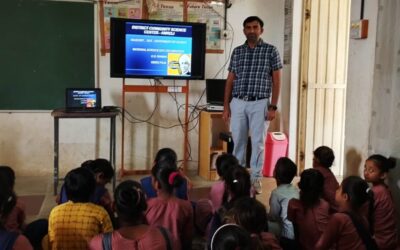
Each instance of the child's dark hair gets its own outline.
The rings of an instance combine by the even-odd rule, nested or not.
[[[302,172],[300,176],[300,180],[298,184],[298,186],[300,189],[300,199],[303,204],[306,208],[310,208],[317,204],[318,204],[320,198],[323,192],[324,178],[323,176],[318,170],[314,169],[307,169]]]
[[[11,167],[7,166],[0,166],[0,176],[1,174],[4,178],[4,181],[6,181],[9,187],[13,190],[15,182],[15,174],[14,170]]]
[[[373,191],[369,187],[368,183],[360,177],[356,176],[349,176],[344,179],[341,184],[342,192],[343,193],[347,194],[350,202],[350,206],[352,210],[351,213],[357,216],[362,206],[367,202],[369,202],[368,219],[370,224],[370,228],[372,231],[374,222],[373,220],[374,206],[374,200]]]
[[[68,200],[75,202],[88,202],[95,189],[96,185],[96,181],[94,176],[92,172],[86,168],[81,167],[72,170],[66,175],[65,180],[65,188]]]
[[[290,184],[295,176],[297,172],[297,167],[295,163],[290,159],[286,157],[280,157],[276,163],[274,173],[274,177],[278,180],[280,184]]]
[[[176,165],[171,165],[171,163],[167,161],[160,161],[154,165],[151,171],[153,176],[158,182],[160,186],[161,189],[169,194],[171,194],[172,193],[174,188],[179,186],[183,183],[184,179],[179,172]]]
[[[246,18],[243,22],[243,27],[245,27],[247,23],[254,22],[252,21],[257,21],[260,25],[262,29],[264,25],[264,23],[261,18],[260,18],[257,16],[250,16]]]
[[[0,188],[1,193],[0,210],[0,225],[2,224],[2,220],[9,214],[16,204],[16,196],[14,190],[13,191],[15,180],[15,174],[12,168],[8,166],[0,166],[0,180],[1,184]]]
[[[175,151],[173,149],[169,148],[161,148],[157,153],[155,157],[154,162],[156,164],[159,162],[163,161],[167,161],[169,163],[173,165],[176,165],[177,163],[177,155]]]
[[[367,161],[373,161],[375,165],[379,168],[379,170],[383,173],[390,172],[388,171],[396,166],[396,160],[393,158],[387,158],[384,156],[379,154],[375,154],[368,157]]]
[[[265,206],[261,202],[254,198],[250,197],[243,197],[237,200],[236,200],[233,207],[229,212],[233,217],[236,223],[252,234],[259,234],[267,229],[267,212]]]
[[[116,207],[116,211],[120,220],[127,221],[133,223],[141,223],[141,219],[143,215],[143,213],[147,208],[146,198],[141,186],[138,182],[132,180],[128,180],[120,183],[117,187],[114,193],[114,198]]]
[[[237,159],[234,155],[230,154],[221,154],[223,155],[219,155],[216,160],[216,166],[217,174],[224,179],[225,179],[224,176],[230,170],[238,166],[239,164],[238,160]]]
[[[351,207],[353,211],[357,212],[361,207],[364,203],[370,200],[370,192],[372,193],[366,181],[361,178],[357,176],[349,176],[342,181],[341,185],[342,189],[342,193],[344,193],[348,195],[350,202]]]
[[[316,160],[318,161],[319,165],[320,165],[326,168],[330,168],[332,165],[335,159],[335,157],[334,153],[332,149],[326,146],[321,146],[314,150],[313,154]]]
[[[244,250],[255,250],[260,248],[254,248],[252,243],[252,239],[250,235],[246,230],[235,224],[225,224],[217,229],[212,237],[211,244],[211,250],[229,250],[233,249]]]
[[[231,196],[232,200],[232,201],[241,197],[246,197],[250,195],[251,186],[250,175],[247,170],[243,167],[237,167],[228,172],[225,176],[225,192],[223,198],[223,203],[227,202],[228,201],[228,197]]]
[[[111,179],[114,175],[114,170],[109,160],[101,158],[97,158],[99,159],[84,161],[81,165],[81,167],[89,169],[93,174],[101,173],[103,174],[103,178],[107,179]]]
[[[16,196],[12,189],[10,187],[8,183],[7,177],[3,176],[5,175],[0,175],[0,229],[3,229],[4,225],[4,221],[9,214],[15,206],[16,204]]]

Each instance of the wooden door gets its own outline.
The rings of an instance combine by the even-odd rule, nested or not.
[[[347,76],[348,46],[350,18],[350,0],[305,0],[303,12],[303,24],[301,62],[301,75],[299,99],[299,129],[298,133],[299,143],[297,158],[300,169],[304,169],[312,167],[313,150],[319,146],[323,145],[331,147],[335,151],[336,159],[332,169],[335,175],[342,175],[343,167],[344,127]]]

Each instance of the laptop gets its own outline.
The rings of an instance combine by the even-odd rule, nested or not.
[[[68,112],[102,112],[101,97],[101,88],[67,88],[65,94],[65,110]]]
[[[207,111],[215,111],[213,112],[223,111],[224,99],[225,85],[226,79],[206,79],[206,103],[207,101],[206,107]]]

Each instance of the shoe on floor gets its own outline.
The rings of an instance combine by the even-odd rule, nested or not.
[[[262,192],[262,184],[260,179],[252,181],[252,187],[256,194],[261,194]]]

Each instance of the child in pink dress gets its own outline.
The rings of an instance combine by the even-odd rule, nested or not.
[[[321,172],[324,178],[324,185],[323,189],[322,198],[327,201],[330,205],[331,213],[336,212],[338,208],[335,199],[335,192],[339,186],[338,182],[336,178],[330,169],[333,163],[335,158],[334,153],[332,149],[326,146],[320,146],[312,153],[314,154],[313,161],[313,168]]]
[[[176,246],[172,246],[169,233],[166,234],[166,239],[163,235],[162,229],[152,226],[147,225],[144,217],[144,213],[147,209],[146,198],[144,193],[141,188],[140,184],[135,181],[128,180],[119,184],[114,192],[115,208],[118,218],[120,228],[110,233],[97,235],[90,241],[89,248],[91,250],[103,250],[103,243],[111,245],[109,249],[120,250],[130,249],[137,250],[163,250],[168,249],[166,245],[170,244],[170,249],[175,249]]]
[[[191,249],[193,232],[193,209],[190,201],[180,199],[174,196],[173,192],[174,188],[182,184],[184,178],[177,170],[176,165],[172,165],[167,162],[158,162],[152,169],[152,179],[153,185],[157,193],[157,197],[149,199],[147,202],[148,206],[147,210],[145,214],[147,221],[151,226],[163,226],[171,232],[174,244],[179,246],[173,249]]]
[[[396,221],[396,212],[392,196],[388,187],[385,183],[389,170],[395,167],[395,161],[390,160],[383,156],[378,154],[370,156],[366,161],[364,169],[364,177],[366,181],[372,184],[371,190],[374,192],[374,204],[373,208],[374,212],[374,218],[372,227],[375,239],[379,249],[383,250],[396,249],[397,244]]]
[[[153,166],[160,162],[165,161],[172,165],[176,166],[176,170],[180,172],[180,173],[184,178],[183,182],[178,187],[174,188],[174,195],[180,199],[189,200],[189,191],[191,188],[191,184],[190,180],[187,176],[183,175],[182,170],[177,167],[177,155],[175,151],[171,148],[161,148],[157,153],[153,162]],[[147,176],[140,179],[141,186],[146,195],[147,199],[153,198],[157,196],[157,192],[154,188],[152,184],[152,176]]]
[[[210,229],[208,233],[208,244],[210,244],[212,236],[219,227],[225,223],[225,217],[227,213],[234,205],[235,201],[243,197],[250,197],[251,184],[250,175],[246,168],[240,167],[234,168],[225,175],[225,191],[223,197],[222,207],[215,212],[211,221]]]
[[[291,199],[289,202],[287,215],[289,220],[293,223],[296,239],[300,249],[309,250],[314,250],[316,242],[318,241],[322,233],[325,229],[329,220],[329,203],[322,199],[321,198],[323,187],[324,178],[318,170],[312,169],[307,169],[302,172],[300,181],[298,184],[300,191],[300,199]]]
[[[218,210],[221,207],[224,193],[225,191],[225,178],[224,176],[232,169],[239,166],[239,164],[237,158],[231,154],[223,154],[219,156],[218,156],[216,160],[216,167],[217,173],[220,178],[219,180],[212,184],[211,189],[209,195],[209,197],[213,205],[214,212]]]
[[[369,220],[363,216],[362,210],[364,206],[373,201],[373,195],[369,188],[367,183],[358,176],[349,176],[343,180],[336,193],[336,201],[339,207],[339,212],[332,215],[327,227],[318,241],[315,248],[317,250],[325,250],[333,247],[337,250],[346,250],[350,249],[355,250],[365,250],[367,244],[372,246],[373,240],[369,230]]]

